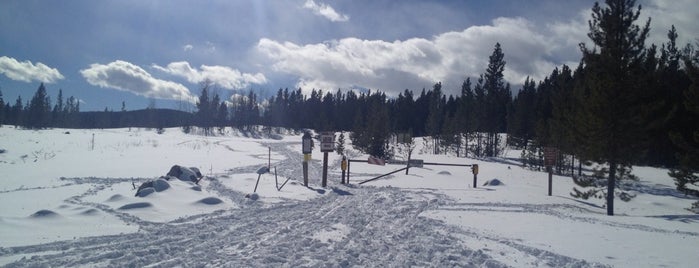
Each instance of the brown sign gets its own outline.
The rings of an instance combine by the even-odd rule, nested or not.
[[[557,161],[558,153],[558,149],[554,147],[544,147],[544,162],[545,166],[552,166],[556,165]]]

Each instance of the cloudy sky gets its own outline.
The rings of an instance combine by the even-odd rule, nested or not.
[[[220,95],[228,97],[236,92],[253,90],[264,96],[281,88],[323,89],[328,90],[366,88],[383,91],[392,96],[406,89],[418,91],[441,81],[446,92],[456,94],[465,77],[476,77],[483,73],[496,42],[501,42],[506,62],[505,78],[517,88],[528,75],[539,81],[561,64],[576,65],[580,58],[578,43],[587,41],[587,24],[594,1],[586,0],[561,1],[557,0],[469,0],[453,1],[383,0],[361,1],[339,0],[250,0],[202,1],[168,0],[100,1],[82,0],[60,1],[0,0],[0,88],[6,102],[14,103],[19,94],[27,101],[43,81],[55,101],[58,89],[81,100],[81,110],[120,109],[123,100],[129,110],[145,108],[154,99],[158,108],[171,108],[193,101],[199,93],[202,81],[212,81]],[[699,11],[694,0],[638,0],[643,5],[642,20],[652,17],[650,43],[660,44],[666,41],[667,30],[674,24],[678,30],[680,44],[694,43],[699,36]]]

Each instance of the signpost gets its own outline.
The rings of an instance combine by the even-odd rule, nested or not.
[[[304,186],[308,187],[308,163],[311,159],[311,154],[313,145],[312,138],[310,134],[311,133],[306,132],[302,137],[302,152],[304,155],[304,159],[302,163],[303,167]]]
[[[471,168],[474,176],[473,181],[473,188],[477,188],[477,175],[479,172],[479,168],[477,164],[473,164]]]
[[[557,158],[558,154],[558,152],[557,148],[553,147],[545,147],[544,150],[544,163],[548,172],[548,196],[552,196],[552,178],[553,166],[556,165]]]
[[[335,132],[322,132],[320,136],[321,144],[321,151],[324,154],[323,159],[323,168],[322,187],[327,187],[327,180],[328,158],[328,153],[334,151],[335,144],[334,137]]]
[[[345,184],[345,181],[346,171],[348,168],[348,162],[345,156],[343,156],[341,163],[342,176],[341,179],[341,184]],[[349,183],[348,181],[347,183]]]

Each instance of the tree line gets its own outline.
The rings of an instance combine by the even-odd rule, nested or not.
[[[80,111],[80,101],[76,98],[71,96],[64,100],[63,93],[60,89],[54,105],[48,94],[45,85],[41,83],[32,98],[26,102],[22,100],[22,96],[18,96],[13,106],[5,101],[0,90],[0,125],[4,124],[29,129],[60,128],[112,128],[133,127],[156,128],[174,127],[192,124],[193,117],[191,113],[169,109],[160,109],[150,108],[141,110],[127,111],[123,101],[121,111],[111,111],[106,108],[102,111]]]

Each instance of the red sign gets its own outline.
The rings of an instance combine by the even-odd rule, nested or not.
[[[558,149],[554,147],[544,147],[544,162],[545,166],[552,166],[556,165],[558,154]]]

